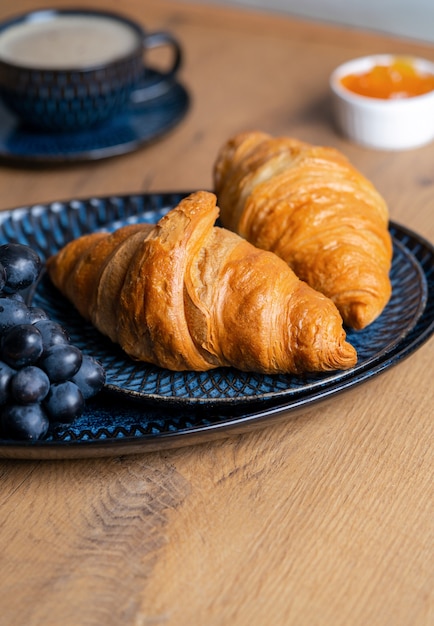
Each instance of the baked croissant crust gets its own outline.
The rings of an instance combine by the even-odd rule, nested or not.
[[[391,295],[389,275],[392,256],[392,245],[388,227],[388,210],[385,202],[371,183],[358,172],[340,152],[331,148],[313,146],[294,139],[282,137],[274,138],[264,132],[246,132],[234,136],[223,145],[214,164],[214,184],[221,212],[222,224],[262,249],[272,251],[285,260],[301,279],[333,300],[347,325],[355,329],[362,329],[375,320],[385,307]]]
[[[219,210],[213,193],[199,191],[184,199],[155,225],[141,224],[121,228],[112,234],[99,232],[83,236],[69,243],[58,253],[47,261],[47,269],[53,283],[97,329],[119,344],[132,358],[172,370],[190,370],[203,371],[222,366],[232,366],[241,370],[262,373],[295,373],[349,368],[356,363],[356,351],[347,341],[340,314],[330,300],[298,279],[285,262],[272,253],[258,249],[234,233],[214,226]]]

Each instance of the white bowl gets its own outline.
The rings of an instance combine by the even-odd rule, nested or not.
[[[383,99],[355,94],[342,86],[341,79],[346,75],[365,72],[377,65],[388,65],[398,58],[397,55],[374,55],[348,61],[335,69],[330,78],[335,119],[340,130],[353,141],[367,147],[389,150],[402,150],[422,146],[434,140],[434,91],[421,95],[407,98]],[[434,74],[434,63],[414,57],[412,62],[417,72]]]

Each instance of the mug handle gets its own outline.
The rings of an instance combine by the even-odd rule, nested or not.
[[[169,33],[162,31],[157,31],[150,33],[145,33],[143,37],[143,46],[145,51],[151,49],[163,46],[168,46],[172,48],[173,54],[172,62],[168,70],[160,74],[156,79],[146,86],[136,88],[131,95],[131,100],[138,104],[147,100],[157,97],[169,89],[171,85],[171,81],[178,71],[181,66],[183,59],[182,50],[178,41]]]

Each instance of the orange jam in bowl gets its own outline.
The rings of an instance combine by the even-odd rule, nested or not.
[[[357,58],[344,62],[333,71],[329,80],[332,109],[336,130],[352,141],[366,147],[384,150],[404,150],[418,147],[434,141],[434,62],[422,58],[383,54]]]
[[[434,90],[434,74],[421,72],[410,59],[400,58],[394,58],[388,64],[378,63],[366,71],[347,74],[341,78],[341,84],[348,90],[356,94],[372,98],[387,99],[409,98],[429,93]]]

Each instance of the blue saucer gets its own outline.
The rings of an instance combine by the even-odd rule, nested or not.
[[[171,130],[183,119],[189,108],[190,98],[185,88],[177,82],[163,82],[160,73],[154,70],[148,70],[140,88],[140,98],[133,100],[125,112],[103,125],[82,132],[66,133],[47,132],[26,126],[0,102],[0,159],[12,162],[35,164],[48,164],[94,160],[106,158],[131,152],[148,143],[157,139]]]

